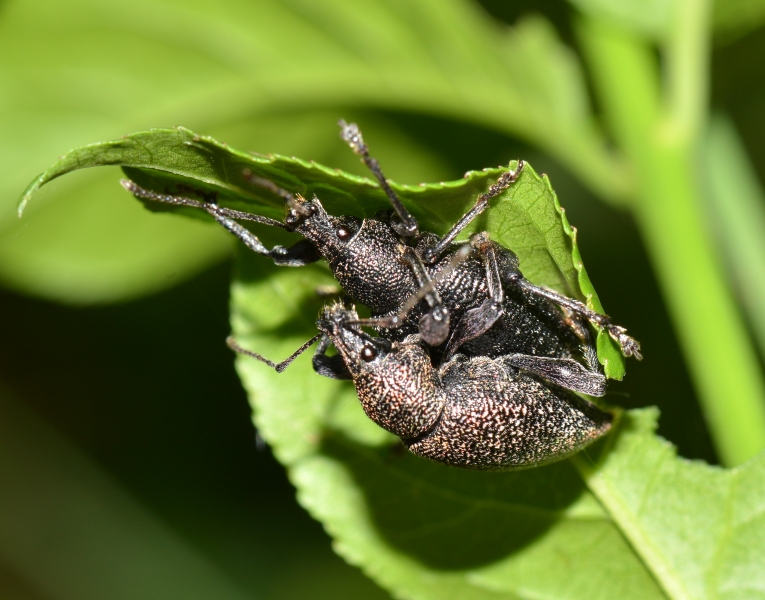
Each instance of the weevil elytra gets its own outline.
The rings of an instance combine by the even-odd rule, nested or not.
[[[324,257],[346,296],[370,309],[372,317],[357,323],[376,327],[383,338],[400,341],[417,331],[437,364],[448,360],[458,352],[470,356],[502,357],[508,355],[524,356],[521,368],[569,389],[593,395],[603,395],[606,380],[598,370],[584,320],[605,328],[619,344],[624,354],[639,357],[639,344],[606,317],[587,308],[583,303],[530,283],[521,274],[515,253],[489,240],[487,233],[475,234],[466,245],[454,243],[456,236],[489,205],[489,201],[511,187],[523,170],[523,163],[503,174],[444,237],[419,231],[417,223],[388,184],[376,160],[372,159],[357,127],[341,122],[342,136],[369,167],[390,199],[394,211],[367,219],[329,215],[317,197],[307,200],[250,174],[251,183],[265,187],[282,198],[288,210],[284,222],[218,206],[214,201],[153,192],[126,180],[122,184],[137,197],[147,200],[203,208],[254,252],[270,257],[279,266],[303,266]],[[294,231],[306,238],[291,246],[268,249],[238,221],[250,221]],[[339,370],[325,370],[323,374],[346,375]]]

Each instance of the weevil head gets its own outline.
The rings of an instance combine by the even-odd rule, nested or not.
[[[355,237],[362,225],[362,219],[350,216],[336,217],[328,214],[319,200],[315,195],[310,201],[298,196],[297,200],[298,205],[289,209],[284,222],[292,229],[314,244],[321,255],[329,262],[343,256],[351,240]]]
[[[318,329],[330,339],[347,366],[355,381],[364,372],[375,368],[370,363],[378,364],[392,349],[391,343],[387,340],[367,334],[354,321],[358,320],[358,315],[354,308],[348,308],[341,303],[337,303],[325,308],[317,322]]]
[[[351,322],[357,318],[355,312],[339,304],[325,309],[317,324],[320,330],[332,340],[352,376],[362,406],[368,417],[385,429],[405,439],[417,437],[432,427],[445,404],[445,396],[438,374],[432,366],[428,355],[413,335],[402,343],[392,343],[385,339],[368,335]]]

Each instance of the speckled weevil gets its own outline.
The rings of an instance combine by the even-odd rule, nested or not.
[[[359,328],[356,312],[339,303],[325,309],[317,322],[320,333],[278,366],[257,354],[243,349],[229,338],[231,348],[260,360],[281,371],[314,341],[321,339],[314,361],[326,367],[332,363],[336,368],[345,369],[353,380],[361,404],[368,417],[380,426],[398,436],[413,454],[450,465],[481,470],[525,468],[559,460],[581,449],[608,431],[613,416],[565,389],[549,384],[517,367],[511,355],[493,359],[485,356],[467,357],[459,352],[435,368],[419,335],[408,336],[404,341],[392,341],[368,335]],[[331,343],[340,353],[334,357],[326,357],[325,352]]]
[[[253,184],[265,187],[282,198],[288,210],[284,222],[218,206],[214,201],[157,193],[126,180],[122,184],[138,198],[170,204],[203,208],[254,252],[270,257],[279,266],[303,266],[324,257],[342,289],[353,301],[369,307],[373,317],[356,323],[376,327],[384,338],[399,341],[418,331],[436,364],[448,360],[457,353],[494,358],[510,355],[523,356],[521,367],[567,389],[598,396],[605,392],[605,377],[599,372],[584,320],[604,328],[619,343],[624,355],[640,357],[639,344],[606,316],[594,312],[580,302],[528,282],[521,273],[514,252],[489,240],[487,233],[474,234],[467,244],[453,243],[457,235],[488,206],[490,200],[511,186],[521,174],[524,162],[504,173],[444,237],[419,231],[417,223],[389,185],[376,160],[371,158],[357,126],[341,122],[342,136],[369,167],[390,200],[394,210],[370,219],[328,215],[317,197],[306,200],[276,186],[272,182],[247,174]],[[269,250],[237,220],[256,222],[297,232],[306,238],[289,247],[277,246]]]

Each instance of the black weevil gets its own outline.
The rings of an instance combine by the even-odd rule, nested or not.
[[[612,416],[591,403],[560,387],[548,383],[516,366],[511,355],[493,359],[485,356],[468,357],[458,353],[436,368],[418,334],[394,342],[365,334],[355,322],[359,320],[355,312],[338,303],[325,309],[317,322],[320,334],[305,344],[287,360],[277,365],[257,354],[243,349],[229,338],[231,348],[267,363],[281,371],[314,341],[321,339],[315,359],[325,366],[332,362],[321,358],[331,343],[336,347],[342,360],[333,362],[338,369],[346,369],[353,381],[361,404],[368,417],[380,426],[398,436],[413,454],[450,465],[481,470],[525,468],[556,461],[580,450],[610,430]]]
[[[300,266],[325,258],[342,289],[352,300],[368,307],[373,317],[358,323],[375,326],[387,339],[400,340],[418,331],[437,364],[448,359],[458,351],[469,356],[500,357],[513,354],[525,357],[522,367],[566,388],[592,395],[603,395],[606,380],[598,370],[583,318],[606,329],[627,355],[639,357],[639,345],[607,317],[590,310],[583,303],[529,283],[521,274],[515,253],[489,240],[486,232],[474,235],[468,244],[456,244],[452,241],[494,198],[515,182],[523,167],[522,161],[514,171],[505,172],[443,238],[419,230],[416,222],[388,184],[376,160],[372,159],[356,125],[342,123],[342,136],[368,165],[393,204],[394,212],[362,220],[352,216],[329,216],[316,196],[309,201],[277,187],[272,182],[250,175],[252,183],[266,187],[283,198],[288,208],[284,222],[218,206],[215,202],[153,192],[126,180],[122,184],[139,198],[204,209],[253,251],[270,257],[277,265]],[[306,238],[287,248],[278,245],[270,250],[236,220],[251,221],[295,231]],[[586,368],[574,357],[585,357]]]

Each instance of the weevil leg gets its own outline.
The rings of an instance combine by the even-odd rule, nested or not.
[[[594,340],[591,335],[588,323],[584,318],[579,315],[570,312],[566,309],[563,309],[562,321],[567,329],[575,334],[581,342],[580,351],[587,367],[589,371],[601,373],[602,371],[597,354],[597,349]]]
[[[341,380],[352,380],[352,376],[340,354],[329,356],[325,353],[332,344],[328,336],[323,335],[312,359],[312,365],[315,372],[320,375],[331,378]]]
[[[207,210],[219,224],[239,239],[251,250],[259,254],[270,257],[276,265],[281,266],[300,267],[317,261],[322,258],[315,246],[307,240],[301,240],[288,247],[278,245],[269,250],[260,241],[255,235],[233,219],[218,213],[214,208]]]
[[[496,247],[489,239],[486,233],[473,235],[470,241],[470,246],[478,251],[484,262],[486,273],[486,278],[489,297],[479,306],[465,312],[455,327],[445,350],[445,358],[450,358],[459,348],[463,344],[482,335],[491,328],[504,312],[503,305],[504,297],[496,254]]]
[[[626,334],[626,329],[613,324],[610,317],[598,313],[590,309],[583,303],[577,300],[570,298],[551,290],[534,285],[518,274],[511,276],[509,284],[518,287],[526,292],[545,299],[559,306],[573,314],[578,315],[595,325],[606,330],[612,339],[618,343],[623,354],[628,357],[633,356],[638,360],[642,360],[639,342]]]
[[[317,334],[302,345],[286,359],[279,363],[275,363],[255,352],[242,347],[237,343],[233,337],[229,336],[226,340],[227,345],[235,352],[254,358],[264,363],[273,368],[279,373],[283,372],[291,363],[309,347],[323,336],[322,334]]]
[[[259,254],[270,257],[279,266],[303,266],[318,261],[321,257],[314,245],[306,240],[302,240],[289,247],[277,246],[270,250],[266,248],[254,234],[239,223],[235,219],[255,222],[284,229],[289,229],[286,225],[279,221],[258,215],[221,207],[216,204],[177,195],[163,194],[142,188],[130,180],[122,180],[121,185],[138,198],[172,205],[198,208],[206,211],[223,227],[238,238],[251,250]]]
[[[577,392],[599,397],[605,395],[606,385],[606,379],[603,374],[589,369],[574,359],[536,356],[520,354],[511,354],[498,358],[502,363],[531,373],[561,387]]]
[[[427,249],[424,253],[423,259],[426,264],[432,264],[436,262],[444,252],[451,244],[460,232],[488,207],[490,200],[499,195],[516,181],[520,175],[525,164],[523,160],[519,160],[515,170],[504,172],[495,183],[491,185],[486,193],[479,195],[474,205],[433,248]]]
[[[371,157],[358,126],[354,123],[347,124],[343,119],[338,122],[341,129],[341,138],[348,143],[352,150],[358,155],[373,174],[388,197],[400,221],[391,224],[395,231],[404,238],[411,239],[418,236],[418,225],[416,220],[404,206],[398,196],[392,189],[383,173],[377,160]]]
[[[219,207],[212,200],[218,194],[203,194],[210,200],[206,201],[197,200],[180,195],[164,194],[143,188],[131,180],[124,179],[119,182],[128,191],[138,198],[171,205],[199,208],[208,212],[212,209],[219,215],[234,219],[245,220],[286,229],[286,225],[279,221],[251,213]]]
[[[419,330],[423,340],[431,346],[438,346],[446,340],[450,330],[450,319],[448,310],[443,304],[442,300],[420,258],[412,248],[407,248],[404,254],[404,259],[410,266],[414,274],[418,288],[424,295],[424,299],[428,305],[429,309],[421,318],[419,322]]]
[[[445,342],[449,332],[450,319],[448,310],[444,305],[435,287],[437,283],[468,257],[471,249],[470,245],[466,244],[456,252],[448,264],[431,278],[414,250],[410,248],[405,249],[404,259],[413,269],[418,288],[402,305],[396,314],[366,319],[359,319],[347,322],[351,324],[395,329],[403,325],[408,314],[421,300],[425,299],[431,309],[420,319],[419,330],[422,338],[429,346],[437,346]]]

